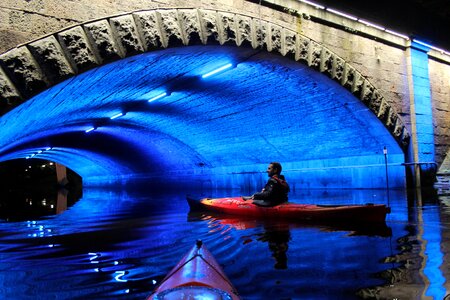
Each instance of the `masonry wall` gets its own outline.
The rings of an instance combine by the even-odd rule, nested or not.
[[[437,163],[442,167],[440,172],[450,171],[450,156],[449,152],[450,146],[450,66],[435,60],[431,59],[429,61],[429,67],[431,91],[433,115],[434,119],[435,149]],[[446,156],[447,153],[449,165],[443,167],[442,163]]]
[[[311,13],[317,14],[314,8],[297,1],[282,1],[283,5],[287,5],[287,9],[273,9],[242,0],[202,1],[186,1],[170,0],[160,1],[138,0],[81,0],[77,1],[63,0],[44,0],[40,1],[20,0],[3,0],[0,6],[0,54],[18,45],[57,31],[72,25],[122,13],[143,9],[174,7],[192,7],[217,9],[243,13],[258,18],[269,20],[296,31],[324,45],[340,56],[355,67],[370,80],[373,85],[382,91],[385,98],[399,113],[404,118],[405,124],[410,131],[410,124],[409,117],[410,107],[406,61],[405,47],[389,45],[351,32],[317,23],[308,17]],[[450,64],[430,58],[429,66],[435,131],[436,153],[435,160],[438,164],[442,163],[450,148],[450,82]],[[330,18],[323,13],[323,18]]]

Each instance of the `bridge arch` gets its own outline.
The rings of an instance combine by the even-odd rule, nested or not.
[[[407,148],[410,135],[402,119],[384,98],[381,92],[362,74],[353,66],[324,46],[301,34],[271,22],[239,13],[202,9],[156,9],[138,11],[97,20],[73,26],[18,47],[0,55],[0,92],[1,106],[4,112],[9,111],[49,88],[70,78],[103,65],[142,53],[148,53],[154,50],[170,48],[178,46],[209,45],[235,46],[252,49],[261,49],[277,53],[303,63],[312,69],[326,75],[357,97],[384,125],[404,152]]]

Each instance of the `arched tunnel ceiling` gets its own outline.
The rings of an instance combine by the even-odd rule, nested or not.
[[[35,156],[65,164],[84,177],[115,175],[172,173],[194,173],[199,170],[238,166],[258,166],[271,161],[294,162],[344,157],[370,156],[381,152],[385,145],[390,149],[390,153],[401,154],[402,150],[380,120],[357,98],[335,81],[303,64],[282,56],[248,48],[209,45],[170,48],[133,56],[101,66],[71,78],[42,92],[0,118],[0,160],[23,158],[47,147],[53,148]],[[232,62],[233,68],[204,79],[200,75]],[[170,95],[152,102],[147,101],[165,91]],[[112,120],[108,118],[120,112],[126,113],[122,117]],[[88,133],[84,132],[93,126],[98,128]]]

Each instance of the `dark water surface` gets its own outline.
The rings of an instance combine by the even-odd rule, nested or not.
[[[131,192],[96,189],[85,189],[80,200],[63,212],[56,215],[20,221],[0,221],[0,299],[144,299],[197,240],[201,239],[213,254],[244,299],[357,299],[362,296],[406,294],[440,299],[445,298],[448,273],[449,247],[444,244],[449,241],[450,231],[448,202],[428,198],[408,198],[405,191],[390,191],[390,202],[392,209],[385,226],[362,228],[294,223],[268,223],[190,213],[183,192],[174,192],[155,195],[135,191]],[[349,204],[360,203],[386,203],[387,194],[383,191],[310,191],[291,195],[292,202]],[[240,195],[235,191],[221,191],[206,196]],[[394,276],[398,273],[407,275],[406,283]]]

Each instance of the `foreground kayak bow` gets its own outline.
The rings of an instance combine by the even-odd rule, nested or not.
[[[156,300],[161,299],[200,299],[235,300],[240,299],[236,290],[212,255],[200,240],[196,244],[169,273],[163,280],[155,290],[147,299],[151,299]]]

